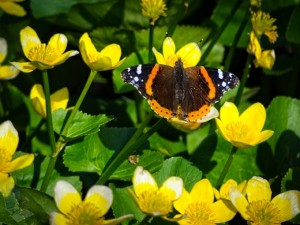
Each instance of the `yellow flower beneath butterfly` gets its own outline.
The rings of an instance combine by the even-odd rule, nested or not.
[[[20,35],[21,43],[24,54],[31,62],[11,62],[15,67],[25,73],[29,73],[36,69],[42,70],[54,68],[54,67],[63,63],[70,57],[77,55],[79,52],[75,50],[72,50],[65,52],[67,45],[68,40],[64,34],[59,33],[52,36],[47,44],[41,42],[36,32],[30,27],[28,26],[20,31]]]
[[[246,190],[246,195],[242,194],[236,187],[230,188],[230,198],[232,203],[244,219],[247,220],[249,225],[262,225],[266,224],[271,225],[280,224],[283,222],[290,220],[297,215],[300,211],[300,192],[295,190],[290,190],[277,195],[272,199],[272,192],[268,181],[260,177],[252,177],[248,182]]]
[[[76,189],[69,183],[65,181],[61,180],[56,183],[54,190],[54,197],[57,207],[60,212],[52,212],[50,215],[50,225],[65,225],[69,224],[84,225],[90,224],[109,225],[113,225],[118,224],[127,219],[132,218],[132,214],[128,214],[118,218],[106,220],[104,216],[107,213],[111,206],[113,201],[113,194],[110,188],[102,185],[95,185],[90,188],[85,197],[83,201],[80,195]]]
[[[0,193],[5,197],[9,196],[11,192],[15,185],[13,177],[9,174],[17,170],[19,170],[31,165],[34,159],[34,154],[25,154],[16,158],[13,158],[14,153],[16,152],[19,140],[18,132],[9,120],[0,124]]]
[[[44,118],[46,118],[47,114],[46,113],[46,102],[43,87],[39,84],[35,84],[32,88],[30,92],[30,98],[33,106],[36,112]],[[69,99],[69,94],[68,89],[64,87],[64,88],[61,89],[53,93],[50,97],[51,111],[53,112],[59,108],[66,109]]]
[[[234,103],[227,102],[221,107],[220,112],[220,118],[216,118],[217,127],[224,138],[226,140],[238,148],[242,149],[251,147],[256,145],[267,140],[275,133],[271,130],[266,130],[262,131],[266,118],[266,112],[264,106],[260,103],[255,103],[248,108],[240,115],[238,110]]]

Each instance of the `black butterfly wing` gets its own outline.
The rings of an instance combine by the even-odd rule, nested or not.
[[[201,66],[199,67],[192,67],[184,69],[183,88],[183,99],[181,104],[182,114],[184,119],[188,121],[199,121],[209,113],[213,104],[219,100],[228,89],[233,88],[237,85],[239,81],[237,77],[231,73],[226,72],[219,69],[211,68]]]
[[[174,112],[174,98],[173,100],[174,93],[175,81],[173,71],[173,67],[166,65],[151,64],[147,65],[140,65],[133,67],[131,67],[123,71],[121,75],[124,82],[132,84],[140,93],[143,97],[147,99],[152,109],[159,115],[166,118],[170,119]]]

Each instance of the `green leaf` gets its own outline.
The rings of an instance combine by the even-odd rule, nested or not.
[[[151,149],[155,149],[161,152],[166,155],[172,156],[183,152],[186,151],[186,147],[181,140],[169,140],[163,137],[157,133],[154,133],[148,140],[150,144],[151,148]]]
[[[99,131],[99,127],[103,125],[112,120],[112,118],[105,116],[107,115],[102,114],[95,116],[89,115],[80,111],[78,111],[75,116],[71,124],[65,137],[63,137],[69,141],[83,136],[84,136],[95,133]],[[59,109],[53,112],[53,123],[54,131],[59,134],[61,133],[62,129],[63,126],[65,122],[67,114],[71,112],[63,109]]]
[[[13,177],[15,181],[16,185],[26,187],[30,187],[33,178],[34,172],[34,165],[32,162],[32,164],[22,169],[15,171],[11,174]],[[25,153],[18,151],[14,154],[14,158],[21,157],[19,156],[25,155]]]
[[[123,216],[127,214],[133,214],[135,219],[139,221],[142,221],[145,216],[145,214],[141,212],[133,196],[133,192],[132,188],[117,188],[111,184],[110,187],[113,191],[114,200],[113,201],[112,208],[115,215],[117,217]],[[129,224],[127,223],[125,222],[125,224]]]
[[[294,9],[291,15],[287,28],[286,33],[286,37],[288,41],[293,43],[298,44],[300,43],[299,37],[300,35],[300,28],[299,30],[300,24],[300,5],[298,4]]]
[[[19,204],[14,193],[12,191],[11,195],[6,198],[5,199],[1,193],[0,196],[0,221],[3,223],[13,225],[26,225],[25,220],[27,218],[31,215],[30,214],[28,211],[24,211],[21,209]]]
[[[210,123],[207,123],[200,126],[200,129],[198,129],[186,135],[187,143],[187,150],[189,154],[193,154],[197,149],[198,147],[202,142],[209,134],[211,125]]]
[[[48,224],[49,222],[49,214],[52,212],[58,211],[52,198],[44,193],[33,189],[25,188],[19,188],[15,190],[15,192],[16,196],[19,203],[22,210],[23,211],[27,211],[31,213],[30,217],[26,218],[26,224]]]
[[[194,184],[202,178],[202,172],[190,162],[185,159],[181,157],[173,157],[164,161],[162,168],[156,173],[155,172],[154,176],[158,184],[161,185],[168,178],[172,176],[177,176],[182,178],[183,180],[184,185],[187,190],[190,191]]]
[[[64,159],[64,164],[68,167],[70,171],[75,172],[95,172],[101,174],[103,169],[108,161],[114,153],[120,151],[121,149],[127,142],[132,136],[135,129],[131,128],[109,128],[103,127],[98,134],[89,135],[77,142],[75,142],[65,148]]]
[[[233,40],[234,39],[245,14],[249,9],[249,5],[248,1],[244,1],[244,2],[237,11],[232,19],[229,23],[220,37],[218,41],[223,44],[230,46],[232,44]],[[214,22],[219,26],[224,22],[224,17],[225,19],[230,12],[231,12],[233,5],[235,5],[238,0],[220,0],[222,1],[218,1],[218,3],[213,12],[211,19]],[[244,29],[238,43],[238,47],[246,47],[249,41],[249,37],[248,33],[249,33],[251,29],[250,22],[249,22]]]
[[[51,16],[62,13],[68,13],[71,7],[74,5],[81,3],[94,3],[100,1],[98,0],[66,0],[62,1],[60,0],[45,0],[41,1],[39,0],[31,0],[30,2],[30,6],[34,17],[36,18],[40,18],[44,17]]]
[[[290,190],[299,190],[300,192],[300,168],[290,168],[282,179],[281,182],[281,192],[284,192]]]
[[[57,182],[57,181],[62,180],[66,181],[72,184],[77,190],[80,194],[80,192],[82,188],[82,184],[79,178],[79,176],[75,176],[74,174],[71,175],[66,172],[66,167],[60,168],[59,161],[58,159],[56,165],[56,170],[53,170],[51,178],[49,184],[47,188],[46,193],[50,195],[50,196],[54,196],[54,188]],[[39,157],[34,160],[39,162],[36,163],[36,167],[40,169],[40,173],[37,181],[34,181],[34,183],[36,186],[36,189],[40,190],[49,163],[50,157],[45,157],[42,161]],[[63,176],[59,173],[66,174],[66,176]]]
[[[275,176],[286,172],[289,168],[294,167],[300,165],[300,157],[299,159],[300,149],[297,147],[300,146],[300,127],[297,125],[300,124],[300,102],[299,100],[286,97],[275,97],[267,109],[267,117],[265,125],[265,129],[269,129],[274,131],[273,135],[267,142],[262,144],[258,146],[258,156],[257,163],[260,168],[266,173],[268,177],[275,177]]]
[[[125,180],[130,181],[132,178],[133,173],[137,166],[143,166],[141,167],[148,169],[146,170],[156,171],[161,167],[164,159],[164,155],[158,152],[154,151],[144,150],[142,155],[132,155],[128,160],[123,162],[110,178],[110,179]],[[132,159],[132,162],[129,160]]]

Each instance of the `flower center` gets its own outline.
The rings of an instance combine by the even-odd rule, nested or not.
[[[186,213],[186,218],[184,219],[185,223],[185,224],[196,225],[213,225],[216,223],[213,221],[214,215],[214,213],[212,209],[207,203],[200,202],[196,202],[191,204],[186,208],[185,215]]]
[[[261,200],[257,201],[254,201],[249,204],[247,208],[247,212],[245,212],[249,215],[250,219],[249,218],[250,224],[257,225],[274,225],[281,224],[280,221],[280,213],[278,209],[272,203],[268,202],[265,200]]]
[[[76,205],[67,215],[66,213],[66,217],[68,220],[68,225],[100,225],[105,223],[103,223],[104,219],[105,218],[98,215],[102,215],[101,210],[92,203],[83,203]]]
[[[28,54],[28,59],[30,59],[32,61],[36,61],[41,62],[47,64],[51,63],[56,60],[59,56],[59,54],[56,48],[52,46],[44,44],[39,44],[41,45],[36,45],[35,47],[31,48]]]
[[[142,193],[138,196],[138,201],[140,208],[143,212],[151,214],[155,216],[161,215],[165,215],[172,211],[172,202],[171,197],[161,191],[157,190],[159,191],[146,191]]]
[[[245,140],[251,133],[251,132],[250,128],[246,124],[241,121],[236,121],[238,122],[233,122],[227,125],[226,127],[227,131],[227,136],[228,134],[229,139],[237,141],[240,140]]]

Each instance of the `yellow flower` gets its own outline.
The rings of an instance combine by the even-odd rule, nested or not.
[[[276,33],[277,26],[273,25],[273,24],[276,20],[276,19],[271,17],[268,13],[263,12],[259,10],[260,11],[254,12],[252,13],[251,22],[252,22],[252,26],[255,32],[258,36],[260,36],[264,34],[266,35],[271,43],[273,43],[277,40],[278,36],[277,31]]]
[[[229,205],[224,201],[218,200],[214,202],[214,193],[213,188],[211,184],[208,179],[202,179],[194,185],[190,193],[184,190],[182,195],[179,199],[174,202],[174,208],[181,214],[174,217],[178,219],[178,223],[182,225],[193,225],[202,224],[213,225],[219,223],[224,223],[232,219],[236,213],[236,212],[233,206]]]
[[[4,197],[9,196],[15,184],[13,177],[10,176],[9,173],[22,169],[28,166],[33,162],[34,158],[34,154],[25,154],[19,157],[13,159],[13,156],[17,148],[19,140],[18,133],[11,122],[12,121],[4,121],[0,126],[0,191]]]
[[[78,54],[80,52],[73,50],[71,50],[64,53],[66,49],[68,40],[64,34],[56,34],[51,37],[47,45],[41,42],[36,32],[30,27],[28,26],[20,31],[20,35],[21,43],[24,54],[31,62],[12,62],[13,65],[23,72],[26,73],[32,72],[33,70],[38,69],[42,70],[54,68],[54,67],[63,63],[70,57]]]
[[[5,59],[7,55],[7,42],[4,38],[0,37],[0,79],[4,79],[6,80],[15,78],[19,73],[19,69],[18,71],[14,66],[10,65],[1,65]]]
[[[121,59],[120,61],[121,53],[121,49],[119,45],[117,44],[111,44],[107,46],[102,50],[98,52],[91,40],[88,34],[89,33],[84,33],[81,37],[79,41],[79,48],[83,59],[85,63],[89,66],[91,70],[100,71],[112,70],[122,64],[125,58]]]
[[[174,67],[176,61],[181,60],[184,68],[196,66],[199,61],[201,57],[201,52],[199,46],[195,43],[189,43],[184,46],[181,48],[176,52],[176,47],[174,42],[171,37],[166,37],[163,43],[163,55],[159,52],[153,47],[152,49],[155,56],[158,64],[163,64],[168,65]]]
[[[23,7],[15,3],[17,2],[21,2],[25,0],[0,0],[0,9],[1,9],[6,13],[12,15],[21,17],[26,15],[26,12]]]
[[[248,221],[248,224],[255,225],[274,225],[281,224],[282,222],[290,220],[300,212],[300,192],[292,190],[279,194],[271,200],[272,193],[268,181],[260,177],[252,177],[248,182],[246,192],[246,198],[237,188],[233,187],[230,191],[230,198],[233,204],[244,219]]]
[[[30,92],[30,98],[34,108],[36,112],[44,118],[46,118],[47,114],[46,113],[46,102],[44,94],[43,87],[39,84],[35,84],[32,88]],[[50,96],[51,106],[51,111],[53,112],[59,108],[66,109],[69,98],[69,93],[67,88],[62,88],[54,93]]]
[[[166,15],[165,11],[167,10],[165,2],[162,0],[143,0],[141,1],[142,11],[142,15],[151,19],[151,23],[153,26],[160,16],[166,16]]]
[[[219,192],[218,190],[214,188],[215,197],[219,200],[219,199],[226,200],[230,201],[229,190],[230,192],[231,187],[236,187],[239,191],[245,195],[246,193],[246,189],[247,181],[244,181],[239,184],[234,180],[233,179],[229,179],[228,181],[221,186]]]
[[[164,182],[159,189],[155,180],[150,173],[146,170],[139,166],[136,169],[133,176],[133,186],[135,197],[140,209],[145,213],[149,214],[153,216],[164,216],[168,214],[168,213],[172,211],[172,205],[173,201],[179,198],[182,192],[183,188],[183,182],[181,178],[177,177],[170,177]]]
[[[238,148],[242,149],[254,146],[269,139],[273,134],[274,132],[270,130],[261,131],[264,125],[266,118],[266,112],[264,107],[261,103],[257,103],[253,104],[248,108],[240,115],[237,108],[234,104],[229,102],[225,102],[225,104],[221,107],[220,112],[220,119],[216,118],[217,127],[221,133],[225,140],[229,141],[230,143]]]
[[[250,41],[248,45],[247,50],[249,54],[253,54],[255,57],[254,64],[256,67],[260,67],[268,69],[272,69],[273,66],[275,62],[275,51],[273,50],[266,50],[262,51],[260,44],[254,32],[252,31],[250,35]]]
[[[71,184],[65,181],[61,180],[56,183],[54,190],[54,197],[57,207],[60,212],[52,212],[50,215],[50,225],[61,225],[74,224],[78,225],[95,224],[102,225],[106,224],[109,225],[118,224],[124,220],[133,217],[129,214],[115,219],[105,220],[104,216],[108,211],[112,204],[113,198],[113,194],[110,188],[102,185],[95,185],[90,188],[87,193],[83,202],[80,195],[77,191]]]

